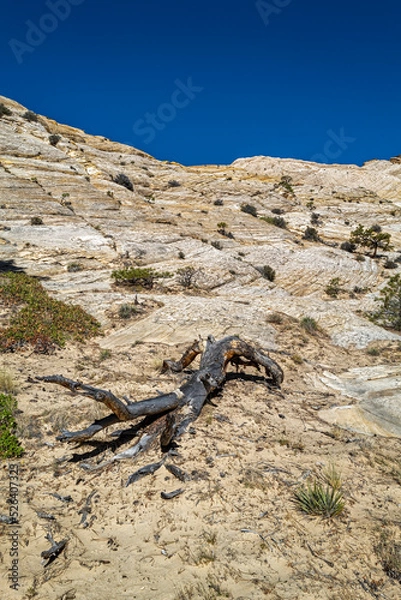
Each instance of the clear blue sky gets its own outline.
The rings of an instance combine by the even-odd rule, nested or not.
[[[204,0],[200,2],[184,0],[3,0],[0,26],[1,94],[13,98],[37,112],[97,134],[141,148],[160,159],[173,160],[186,164],[226,163],[243,156],[264,155],[358,164],[373,158],[390,158],[401,153],[401,3],[397,0],[265,0],[258,11],[256,0]],[[49,17],[51,3],[58,16]]]

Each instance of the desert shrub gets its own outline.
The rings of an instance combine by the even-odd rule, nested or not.
[[[51,134],[48,139],[49,139],[49,143],[53,146],[56,146],[59,142],[61,140],[61,136],[60,136],[56,134]]]
[[[168,182],[168,186],[171,187],[180,187],[181,185],[181,183],[176,180],[172,179],[174,180],[169,180]]]
[[[151,289],[154,285],[156,279],[170,276],[170,273],[160,273],[151,268],[130,267],[124,269],[112,271],[111,277],[115,280],[116,284],[136,287],[140,288]]]
[[[401,543],[395,541],[393,535],[388,531],[381,531],[380,540],[378,544],[375,548],[376,553],[381,561],[383,569],[388,576],[401,583]]]
[[[274,269],[270,266],[268,265],[264,265],[264,266],[258,269],[262,276],[269,281],[272,282],[275,280],[276,273]]]
[[[303,239],[316,242],[320,241],[319,234],[318,236],[318,232],[315,228],[308,226],[307,226],[304,233],[303,238]]]
[[[300,486],[294,493],[293,500],[299,510],[313,516],[320,516],[324,518],[330,518],[338,516],[343,512],[345,505],[342,490],[342,484],[340,476],[333,467],[332,469],[324,474],[322,478],[317,479],[312,483]]]
[[[133,191],[133,186],[132,182],[128,176],[123,173],[120,173],[114,177],[113,180],[116,184],[120,185],[131,191]]]
[[[356,250],[356,245],[353,243],[349,241],[344,241],[346,242],[341,243],[340,248],[345,251],[352,253]]]
[[[32,122],[36,122],[38,121],[38,117],[37,114],[30,110],[28,110],[22,115],[25,120]]]
[[[217,199],[212,203],[216,206],[223,206],[224,203],[222,199]]]
[[[308,332],[308,333],[313,334],[317,332],[319,328],[317,323],[315,319],[307,316],[302,318],[300,322],[300,326]]]
[[[43,225],[43,219],[39,216],[34,216],[30,218],[30,223],[32,226]]]
[[[217,224],[217,228],[220,229],[225,229],[227,227],[227,223],[225,222],[220,222]]]
[[[15,395],[18,390],[18,386],[12,374],[8,370],[2,369],[4,370],[0,370],[0,392],[7,394],[11,394]]]
[[[2,103],[0,103],[0,118],[3,116],[10,116],[12,115],[12,111]]]
[[[240,209],[241,207],[241,211],[247,214],[249,214],[255,217],[257,217],[257,211],[256,207],[252,205],[247,203],[242,203]]]
[[[331,297],[336,298],[341,290],[340,285],[340,278],[336,277],[332,278],[328,284],[325,289],[325,293]]]
[[[179,284],[188,289],[194,285],[196,277],[200,271],[192,266],[188,266],[178,270],[177,274],[178,276],[178,280]]]
[[[287,225],[287,224],[284,218],[280,216],[274,216],[272,217],[268,216],[264,216],[260,218],[262,220],[277,227],[285,229]]]
[[[83,266],[81,263],[77,262],[72,262],[67,265],[67,271],[70,272],[78,272],[83,270]]]
[[[282,176],[278,186],[281,187],[291,194],[294,195],[294,191],[292,185],[292,177],[290,176]]]
[[[36,353],[49,353],[57,346],[62,347],[68,339],[83,340],[100,332],[100,325],[95,318],[88,314],[79,306],[66,304],[50,297],[47,292],[36,279],[20,272],[8,272],[0,275],[0,298],[6,306],[19,306],[20,310],[11,317],[9,326],[0,330],[0,351],[13,351],[27,345],[32,345]]]
[[[211,244],[215,249],[222,250],[223,246],[222,246],[221,242],[217,241],[211,241]]]
[[[14,397],[11,395],[0,393],[0,459],[7,459],[21,456],[24,451],[15,434],[17,426],[15,419],[15,415],[17,408],[17,403]]]
[[[380,297],[377,301],[381,303],[379,309],[370,315],[373,321],[385,327],[392,328],[396,330],[401,330],[401,274],[397,274],[390,278],[387,284],[380,292]]]
[[[178,258],[184,260],[185,258],[185,253],[183,251],[179,251],[178,254]]]
[[[318,225],[320,221],[320,215],[318,213],[314,212],[312,212],[311,217],[311,224],[314,225]]]
[[[367,229],[361,225],[351,232],[349,241],[357,246],[361,246],[372,250],[372,258],[376,257],[378,249],[388,250],[392,249],[390,243],[391,238],[390,234],[382,232],[381,227],[376,224]]]
[[[276,312],[271,312],[273,313],[268,314],[266,318],[267,323],[280,324],[283,322],[283,318],[281,314]]]
[[[398,266],[397,262],[394,261],[388,258],[384,264],[384,268],[389,269],[396,269]]]
[[[132,317],[134,315],[138,313],[138,309],[135,305],[126,303],[125,303],[119,306],[118,313],[119,318],[124,319],[128,319]]]

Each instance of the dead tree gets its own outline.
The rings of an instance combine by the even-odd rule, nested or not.
[[[193,372],[179,388],[171,392],[147,399],[134,402],[126,398],[122,400],[116,397],[112,392],[100,389],[57,375],[37,377],[39,381],[58,384],[68,388],[72,393],[90,397],[98,402],[102,402],[112,411],[110,415],[96,421],[84,430],[73,432],[63,430],[57,439],[66,442],[85,442],[98,432],[113,424],[123,421],[130,421],[143,417],[141,438],[133,447],[114,456],[112,461],[132,457],[149,447],[154,440],[159,437],[162,451],[167,452],[175,440],[184,433],[190,423],[197,419],[206,401],[213,392],[221,388],[225,382],[227,369],[230,365],[247,367],[264,368],[267,377],[273,386],[279,387],[283,380],[283,372],[280,366],[266,354],[235,336],[226,337],[217,341],[210,335],[206,342],[196,341],[187,349],[178,361],[164,360],[162,371],[181,372],[188,367],[197,356],[202,354],[199,369]],[[164,462],[146,466],[152,472]]]

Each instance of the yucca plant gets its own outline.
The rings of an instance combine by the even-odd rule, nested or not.
[[[330,518],[338,516],[343,512],[345,505],[342,490],[342,485],[341,478],[334,467],[330,467],[323,475],[322,479],[317,479],[312,483],[300,486],[294,493],[293,501],[299,509],[309,515],[320,516],[324,518]]]

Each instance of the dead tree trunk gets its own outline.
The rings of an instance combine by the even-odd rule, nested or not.
[[[114,460],[131,457],[146,449],[159,435],[162,451],[168,450],[174,440],[183,434],[190,423],[197,419],[208,397],[225,383],[227,365],[243,366],[252,366],[259,370],[263,367],[266,375],[274,386],[279,387],[283,379],[283,372],[280,366],[266,354],[235,336],[227,337],[217,341],[210,335],[205,344],[196,340],[178,361],[164,360],[163,371],[182,372],[198,355],[202,354],[199,369],[191,374],[188,378],[177,390],[151,398],[135,402],[125,399],[121,400],[109,391],[100,389],[57,375],[36,378],[40,381],[62,385],[74,393],[92,397],[95,401],[103,403],[113,412],[105,418],[97,420],[84,430],[73,432],[63,431],[57,440],[69,442],[85,442],[98,432],[119,421],[129,421],[142,417],[146,417],[143,421],[142,436],[137,444],[128,450],[114,456]]]

